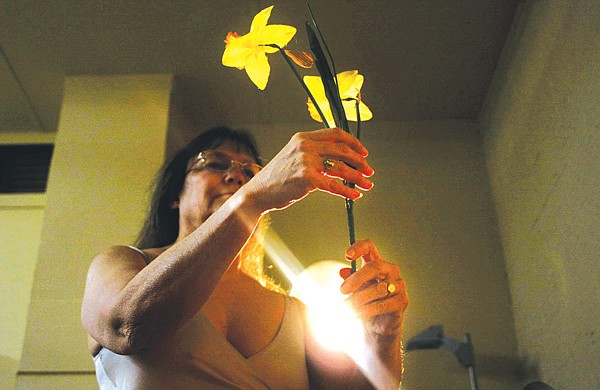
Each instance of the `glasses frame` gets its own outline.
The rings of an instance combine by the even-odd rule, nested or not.
[[[260,164],[251,162],[245,163],[231,159],[224,153],[214,150],[208,149],[210,150],[200,151],[186,172],[186,175],[194,171],[201,171],[207,169],[209,169],[215,172],[226,172],[230,170],[232,166],[237,165],[244,176],[249,180],[257,174],[263,168]],[[214,154],[220,161],[228,166],[224,169],[216,168],[209,165],[210,154]],[[249,172],[253,173],[250,175],[247,173]],[[252,172],[256,169],[256,173]]]

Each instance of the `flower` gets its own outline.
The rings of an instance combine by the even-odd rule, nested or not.
[[[241,70],[245,69],[250,79],[260,90],[264,90],[267,84],[270,73],[270,66],[266,54],[278,52],[277,48],[264,45],[276,45],[280,47],[284,47],[292,39],[296,32],[296,28],[285,25],[267,25],[273,6],[270,6],[259,12],[253,19],[249,33],[240,37],[236,32],[229,32],[225,40],[226,45],[222,58],[222,64],[229,67],[234,67]]]
[[[337,81],[341,99],[347,119],[353,121],[357,121],[356,100],[359,104],[360,121],[366,121],[370,119],[374,116],[369,108],[363,103],[360,97],[360,90],[364,81],[364,76],[360,75],[357,70],[351,70],[342,72],[337,74]],[[305,76],[303,79],[308,88],[311,92],[324,115],[330,127],[334,127],[334,119],[324,89],[323,83],[320,76]],[[323,121],[316,109],[312,101],[308,99],[308,109],[312,118],[319,122]]]

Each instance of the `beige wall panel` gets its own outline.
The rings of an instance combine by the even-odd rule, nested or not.
[[[47,375],[30,375],[20,376],[15,387],[15,390],[34,390],[63,389],[92,390],[98,390],[98,384],[94,375],[93,374],[81,375],[75,374],[61,375],[49,374]]]
[[[21,356],[27,321],[27,317],[44,213],[45,196],[41,194],[2,194],[0,198],[0,325],[0,389],[13,389]]]
[[[140,224],[146,205],[148,184],[163,160],[167,130],[171,76],[165,75],[145,76],[92,76],[71,77],[66,80],[64,98],[48,185],[46,216],[42,232],[40,251],[35,277],[27,330],[20,370],[29,373],[33,372],[88,371],[94,367],[86,350],[85,337],[79,314],[87,267],[94,256],[110,244],[131,243]]]

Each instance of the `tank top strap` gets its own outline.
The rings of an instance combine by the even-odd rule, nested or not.
[[[132,246],[128,246],[128,247],[137,252],[142,256],[145,261],[147,265],[151,262],[151,259],[149,255],[144,252],[140,249],[136,247]]]

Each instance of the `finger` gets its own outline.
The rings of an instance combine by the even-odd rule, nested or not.
[[[323,172],[325,175],[334,178],[338,178],[354,184],[360,188],[364,190],[370,190],[373,186],[373,182],[366,178],[364,175],[340,161],[336,163],[334,162],[333,166],[329,165],[330,168],[324,167]]]
[[[407,290],[406,283],[404,279],[399,277],[399,278],[392,280],[385,281],[387,282],[387,290],[390,296],[393,295],[407,295]]]
[[[335,179],[331,178],[327,176],[321,175],[321,182],[317,184],[316,188],[321,191],[329,193],[338,196],[349,199],[354,200],[360,199],[363,195],[362,193],[354,188],[349,187],[343,184],[339,181]]]
[[[379,252],[372,240],[366,239],[364,240],[359,240],[354,243],[347,249],[345,254],[347,259],[351,261],[354,261],[361,258],[368,262],[372,261],[376,259],[381,259]]]
[[[341,161],[364,176],[369,177],[374,174],[374,170],[368,163],[365,157],[351,148],[350,146],[344,143],[326,142],[317,142],[314,146],[321,157]]]
[[[360,290],[352,294],[346,301],[350,303],[354,308],[358,308],[364,305],[366,305],[374,301],[386,298],[391,294],[388,291],[388,283],[384,281],[380,281],[371,284],[367,287]]]
[[[365,284],[375,279],[380,280],[395,280],[400,278],[400,270],[398,266],[384,261],[376,260],[365,264],[357,271],[348,276],[341,285],[340,289],[343,294],[350,294],[360,289]]]
[[[345,143],[362,156],[365,157],[368,155],[368,151],[357,138],[353,136],[347,132],[339,128],[331,128],[327,129],[323,129],[305,133],[300,133],[304,135],[309,139],[312,139],[317,141],[340,142]]]
[[[353,294],[349,300],[348,298],[348,303],[354,307],[356,312],[359,317],[366,318],[383,314],[387,314],[395,312],[401,313],[405,311],[409,304],[409,299],[406,290],[406,282],[402,279],[392,281],[397,288],[394,293],[388,293],[382,298],[369,300],[365,300],[366,294],[362,293],[362,292]],[[387,283],[379,282],[376,288],[380,289],[379,284],[380,283],[385,285]],[[379,294],[383,294],[382,290]],[[360,297],[361,294],[365,296]]]
[[[378,300],[374,301],[355,309],[355,313],[359,318],[364,319],[370,318],[381,315],[395,313],[400,314],[406,309],[403,305],[401,300],[396,298],[388,298],[390,299]]]

